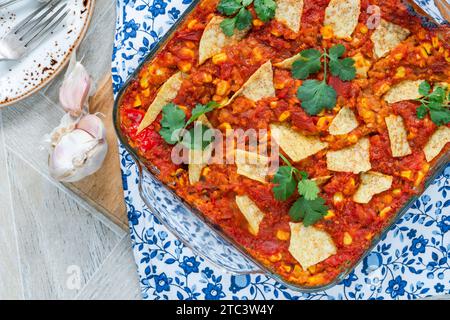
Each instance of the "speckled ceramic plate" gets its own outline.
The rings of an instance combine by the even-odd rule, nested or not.
[[[19,61],[6,61],[0,62],[0,107],[12,104],[30,95],[43,87],[59,73],[66,64],[73,49],[75,49],[86,33],[93,12],[95,0],[67,0],[70,9],[70,13],[54,32],[45,39],[42,44],[26,57]],[[0,9],[0,37],[7,33],[9,29],[39,6],[38,0],[24,0],[8,8]]]

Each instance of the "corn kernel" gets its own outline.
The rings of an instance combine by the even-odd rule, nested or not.
[[[206,176],[210,173],[211,169],[209,167],[205,167],[202,171],[202,176]]]
[[[277,37],[281,36],[280,32],[276,29],[274,28],[272,29],[271,30],[271,34],[275,36],[276,37]]]
[[[398,53],[394,55],[394,60],[395,58],[398,62],[399,61],[403,59],[403,53]]]
[[[273,109],[275,109],[278,105],[277,101],[273,101],[271,102],[270,103],[270,107]]]
[[[216,94],[220,96],[224,96],[228,94],[230,89],[230,84],[228,81],[224,80],[220,80],[217,84],[216,89]]]
[[[432,44],[428,42],[426,42],[422,44],[423,49],[424,48],[428,55],[430,55],[432,51]]]
[[[292,271],[292,267],[289,265],[283,265],[282,268],[283,268],[285,272],[290,273]]]
[[[272,262],[277,262],[281,260],[282,258],[282,257],[281,253],[276,253],[278,254],[272,255],[269,257],[269,260]]]
[[[385,218],[387,213],[390,211],[391,211],[392,208],[389,206],[385,208],[380,211],[379,214],[380,218],[384,219]]]
[[[329,39],[333,38],[333,30],[331,26],[323,26],[320,31],[322,31],[321,32],[323,39]]]
[[[388,83],[383,83],[379,89],[378,89],[376,93],[379,97],[380,96],[386,93],[391,87]]]
[[[426,48],[421,47],[419,51],[421,56],[426,59],[427,57],[428,59],[428,54],[426,50],[424,49]]]
[[[445,51],[445,57],[446,61],[450,63],[450,56],[449,51]]]
[[[343,241],[344,245],[348,245],[347,246],[352,244],[353,240],[350,234],[346,232],[345,231]]]
[[[149,85],[148,80],[146,77],[144,77],[140,79],[139,83],[142,89],[144,89],[148,88]]]
[[[324,218],[325,220],[329,220],[333,218],[334,216],[335,218],[335,214],[333,210],[328,210],[327,213]]]
[[[400,176],[407,179],[411,179],[413,174],[414,173],[410,170],[404,170],[406,171],[401,171]]]
[[[393,190],[392,193],[395,197],[396,195],[396,197],[401,195],[401,193],[402,193],[400,188],[397,188]]]
[[[433,36],[432,39],[432,44],[434,48],[438,48],[439,46],[439,38],[437,36]]]
[[[255,47],[252,51],[254,61],[261,61],[263,58],[262,52],[260,48],[261,47]]]
[[[280,115],[278,120],[281,122],[283,122],[287,120],[291,115],[290,111],[285,111]]]
[[[274,88],[278,90],[280,90],[284,88],[285,86],[285,82],[275,82],[274,84]]]
[[[393,200],[393,199],[392,195],[388,194],[387,193],[384,197],[383,202],[386,204],[390,204]]]
[[[431,166],[427,163],[425,163],[422,168],[422,172],[426,172],[425,173],[429,171],[430,167]]]
[[[344,198],[342,193],[340,192],[338,192],[334,194],[333,197],[333,201],[335,204],[338,203],[342,202]]]
[[[352,143],[356,143],[358,140],[358,136],[355,134],[350,134],[347,138],[348,141]]]
[[[221,53],[214,55],[212,59],[212,62],[215,64],[219,64],[225,62],[227,60],[227,56],[226,53]]]
[[[285,241],[289,240],[290,236],[290,233],[286,231],[281,230],[277,230],[276,235],[277,239],[282,240],[280,241]]]
[[[144,97],[149,97],[150,95],[150,88],[148,88],[144,90],[143,89],[142,93]]]
[[[134,107],[138,107],[142,105],[142,103],[140,97],[141,96],[136,96],[133,106],[134,104]]]
[[[402,66],[398,68],[397,68],[395,76],[395,78],[404,78],[406,74],[406,69]]]
[[[326,130],[328,128],[329,124],[332,119],[332,117],[326,116],[322,116],[324,117],[320,117],[316,125],[319,130]]]
[[[178,66],[181,71],[186,73],[190,71],[192,67],[192,64],[189,62],[184,61],[180,61],[179,63],[178,61]]]
[[[363,34],[366,34],[368,31],[368,29],[366,25],[362,25],[360,28],[360,32]]]
[[[295,265],[294,267],[293,274],[295,277],[300,277],[302,275],[303,271],[303,270],[299,265]]]
[[[186,59],[190,59],[195,57],[195,54],[193,50],[186,47],[184,47],[180,49],[179,54],[180,57]]]
[[[204,72],[201,76],[203,84],[204,83],[211,83],[213,79],[212,80],[212,75],[210,73]]]
[[[228,131],[226,130],[231,130],[232,128],[232,126],[227,122],[223,122],[225,123],[220,124],[218,128],[220,129],[218,130]]]
[[[420,185],[423,180],[425,176],[425,174],[421,171],[419,171],[417,175],[416,179],[414,183],[414,186],[417,187]]]
[[[365,237],[366,240],[371,240],[373,236],[373,234],[369,232]]]
[[[258,19],[253,19],[252,23],[254,27],[255,26],[256,27],[261,26],[265,23],[264,22]]]
[[[189,28],[187,29],[193,29],[196,24],[197,24],[197,20],[195,19],[194,19],[189,22],[187,27]]]

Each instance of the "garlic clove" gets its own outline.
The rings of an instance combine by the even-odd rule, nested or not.
[[[105,140],[99,140],[86,131],[81,129],[76,129],[62,136],[51,154],[49,160],[49,171],[52,177],[59,181],[68,182],[76,182],[96,172],[101,167],[106,156],[108,147]]]
[[[100,140],[106,138],[106,130],[102,120],[96,115],[92,114],[87,114],[89,115],[86,115],[81,118],[76,126],[77,129],[80,129],[85,131],[92,135],[95,138]]]
[[[69,113],[71,116],[78,117],[85,111],[88,97],[89,97],[92,84],[92,81],[88,73],[82,64],[76,61],[76,54],[74,53],[71,58],[70,63],[59,91],[59,99],[61,104],[65,111]]]

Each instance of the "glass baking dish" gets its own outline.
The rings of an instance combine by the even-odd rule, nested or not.
[[[393,216],[384,231],[374,238],[371,245],[357,262],[345,269],[335,280],[328,284],[314,287],[302,286],[287,281],[269,269],[251,256],[238,244],[215,225],[210,222],[204,215],[181,198],[171,189],[157,179],[158,169],[138,155],[137,151],[130,146],[127,139],[121,130],[119,110],[124,93],[132,81],[136,79],[143,66],[152,60],[171,38],[174,33],[201,0],[194,0],[192,4],[159,42],[152,49],[134,72],[124,84],[116,97],[113,110],[113,119],[116,132],[120,142],[129,153],[137,165],[139,172],[139,192],[145,204],[158,220],[196,254],[204,258],[228,272],[238,274],[264,273],[278,281],[290,289],[303,292],[313,292],[327,289],[341,282],[365,257],[372,250],[391,228],[407,211],[420,195],[411,198],[402,209]],[[438,175],[442,173],[450,160],[450,152],[446,152],[435,164],[426,181],[424,191]],[[422,17],[424,27],[433,27],[434,23],[426,17]],[[406,4],[409,8],[412,15],[418,15],[412,5]]]

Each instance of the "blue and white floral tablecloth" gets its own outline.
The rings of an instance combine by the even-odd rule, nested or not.
[[[370,254],[342,283],[328,290],[317,293],[303,294],[288,289],[265,275],[230,275],[194,254],[161,225],[145,206],[138,193],[137,181],[138,177],[136,165],[126,151],[121,147],[121,162],[132,244],[139,274],[143,298],[148,299],[413,299],[450,293],[449,229],[450,225],[450,164],[442,175],[437,178],[424,194],[378,246]],[[130,73],[131,74],[149,50],[163,35],[193,0],[118,0],[117,9],[117,28],[112,66],[114,89],[116,94]],[[424,3],[429,1],[418,1]]]

